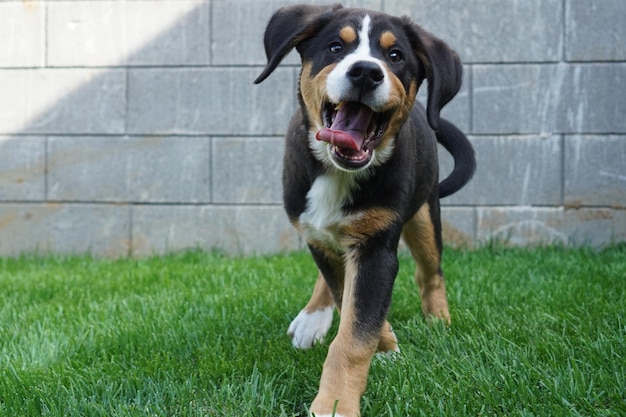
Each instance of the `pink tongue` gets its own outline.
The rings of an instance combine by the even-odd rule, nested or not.
[[[373,111],[366,106],[355,103],[348,103],[341,106],[337,113],[333,122],[330,128],[323,127],[316,135],[316,140],[327,142],[337,147],[352,149],[357,151],[361,150],[364,140],[364,136],[371,122]]]

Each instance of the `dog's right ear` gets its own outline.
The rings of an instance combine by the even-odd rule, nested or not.
[[[326,6],[296,5],[281,8],[272,16],[267,26],[264,37],[264,43],[266,55],[268,63],[260,75],[255,79],[254,83],[257,84],[266,79],[274,70],[286,55],[295,47],[303,41],[314,35],[318,30],[332,19],[332,13],[343,7],[337,3],[336,5]]]

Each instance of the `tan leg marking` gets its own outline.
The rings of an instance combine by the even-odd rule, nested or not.
[[[337,336],[330,346],[321,377],[319,391],[311,406],[311,411],[318,415],[331,415],[336,404],[336,414],[348,417],[355,417],[360,415],[360,398],[366,387],[368,373],[371,361],[379,342],[380,337],[375,337],[365,340],[355,337],[353,333],[353,324],[355,319],[354,296],[354,286],[358,268],[355,260],[348,254],[346,261],[346,270],[341,315],[341,320]]]
[[[381,334],[377,349],[380,352],[399,352],[398,342],[395,333],[392,331],[391,326],[388,321],[385,321]]]
[[[332,295],[328,286],[321,272],[319,272],[317,280],[315,284],[313,292],[309,301],[303,310],[308,313],[312,313],[323,309],[329,307],[333,307],[335,304],[333,300]]]
[[[426,318],[433,316],[444,320],[450,324],[450,319],[444,278],[440,271],[441,254],[436,244],[434,228],[430,214],[428,204],[424,204],[418,211],[414,217],[405,224],[402,235],[404,240],[409,247],[417,265],[415,278],[419,286],[423,312]]]

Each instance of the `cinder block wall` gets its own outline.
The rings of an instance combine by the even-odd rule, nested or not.
[[[266,62],[262,49],[262,32],[273,10],[292,1],[233,0],[143,0],[51,1],[0,1],[0,256],[34,251],[60,253],[91,252],[99,256],[145,255],[192,247],[218,247],[232,253],[270,252],[303,247],[282,212],[280,183],[283,134],[296,103],[297,56],[293,53],[260,87],[251,84]],[[444,201],[443,211],[446,240],[458,244],[475,244],[495,237],[519,244],[554,241],[599,246],[626,239],[626,7],[624,0],[354,0],[346,3],[411,16],[414,20],[450,43],[460,54],[465,64],[464,87],[443,113],[469,135],[477,150],[479,165],[475,178],[467,188]],[[442,170],[450,170],[450,158],[442,154]]]

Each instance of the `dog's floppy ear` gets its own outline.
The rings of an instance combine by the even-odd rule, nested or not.
[[[447,44],[411,21],[408,17],[403,17],[405,28],[411,42],[413,50],[423,68],[428,84],[427,111],[427,117],[429,124],[435,131],[438,127],[440,110],[456,95],[460,88],[462,80],[462,65],[459,57]]]
[[[281,61],[293,48],[298,46],[303,41],[315,34],[318,30],[332,19],[332,12],[333,12],[343,7],[338,5],[322,6],[299,5],[284,7],[278,10],[271,18],[267,26],[264,37],[264,43],[266,55],[268,62],[261,74],[257,77],[254,83],[257,84],[263,81],[271,74]]]

